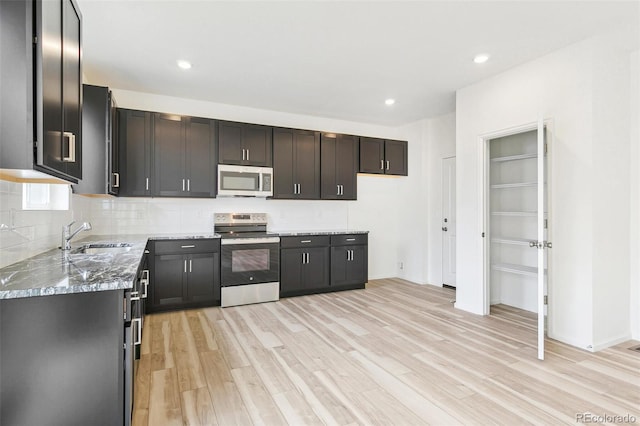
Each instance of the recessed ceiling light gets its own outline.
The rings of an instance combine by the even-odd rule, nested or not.
[[[395,100],[390,98],[388,99],[386,99],[385,102],[386,105],[390,106],[394,104],[395,104]]]
[[[474,63],[479,64],[485,63],[489,59],[489,55],[485,54],[478,54],[473,58]]]
[[[191,68],[192,66],[192,65],[189,61],[183,60],[178,60],[177,63],[178,67],[179,67],[182,69],[187,70]]]

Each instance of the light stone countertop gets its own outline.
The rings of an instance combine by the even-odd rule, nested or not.
[[[285,230],[279,231],[270,229],[268,233],[278,235],[282,237],[291,236],[302,236],[309,235],[307,236],[318,235],[335,235],[358,234],[368,234],[370,231],[354,230]]]
[[[58,248],[50,250],[0,269],[0,299],[7,299],[125,289],[132,288],[148,240],[219,238],[216,234],[191,235],[175,234],[157,234],[153,235],[92,235],[82,239],[72,241],[72,249],[66,253]],[[84,254],[78,251],[84,244],[127,243],[132,244],[128,250],[117,249],[112,252],[108,249],[96,254]]]

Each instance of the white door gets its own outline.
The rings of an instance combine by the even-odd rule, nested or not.
[[[546,228],[547,206],[546,199],[547,189],[545,184],[546,172],[545,168],[546,162],[546,146],[544,122],[540,119],[537,126],[537,236],[537,240],[536,244],[530,244],[538,251],[537,262],[537,304],[538,322],[537,326],[538,342],[538,359],[543,360],[544,356],[545,320],[545,315],[546,311],[545,306],[546,284],[547,277],[546,268],[546,255],[548,248],[551,248],[551,243],[547,241]]]
[[[442,234],[442,260],[443,284],[454,287],[456,286],[456,219],[455,215],[456,211],[456,195],[455,191],[456,185],[456,174],[455,157],[443,158],[442,167],[442,171],[443,214],[441,226]]]

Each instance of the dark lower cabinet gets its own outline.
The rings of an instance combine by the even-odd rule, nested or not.
[[[332,246],[331,251],[331,286],[343,286],[348,285],[363,284],[367,282],[368,256],[367,245],[349,245],[345,246]]]
[[[147,313],[187,308],[220,305],[220,244],[219,240],[204,239],[192,240],[150,241],[150,274],[149,296],[147,302]]]
[[[364,288],[368,278],[368,234],[340,234],[331,236],[323,235],[281,236],[280,282],[281,282],[280,296],[284,297],[343,290]]]

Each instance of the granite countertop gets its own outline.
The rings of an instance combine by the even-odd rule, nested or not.
[[[0,299],[7,299],[123,289],[131,289],[148,240],[219,238],[217,234],[190,235],[178,234],[153,234],[151,235],[94,235],[81,239],[72,241],[72,249],[66,253],[56,248],[0,269]],[[131,245],[127,248],[107,249],[95,254],[85,254],[79,251],[87,244],[106,244],[108,243],[127,243]]]
[[[276,230],[270,230],[269,232],[283,237],[290,236],[318,235],[333,235],[356,234],[368,234],[370,231],[354,230],[284,230],[280,231]]]
[[[203,239],[218,239],[220,235],[213,233],[205,233],[197,235],[190,235],[170,233],[160,233],[147,235],[93,235],[72,242],[72,249],[66,253],[56,248],[0,269],[0,299],[7,299],[66,294],[126,289],[132,288],[148,240]],[[282,236],[366,234],[369,231],[350,230],[270,230],[270,234]],[[92,254],[81,253],[81,248],[88,244],[108,244],[111,243],[128,243],[127,248],[108,249]]]

